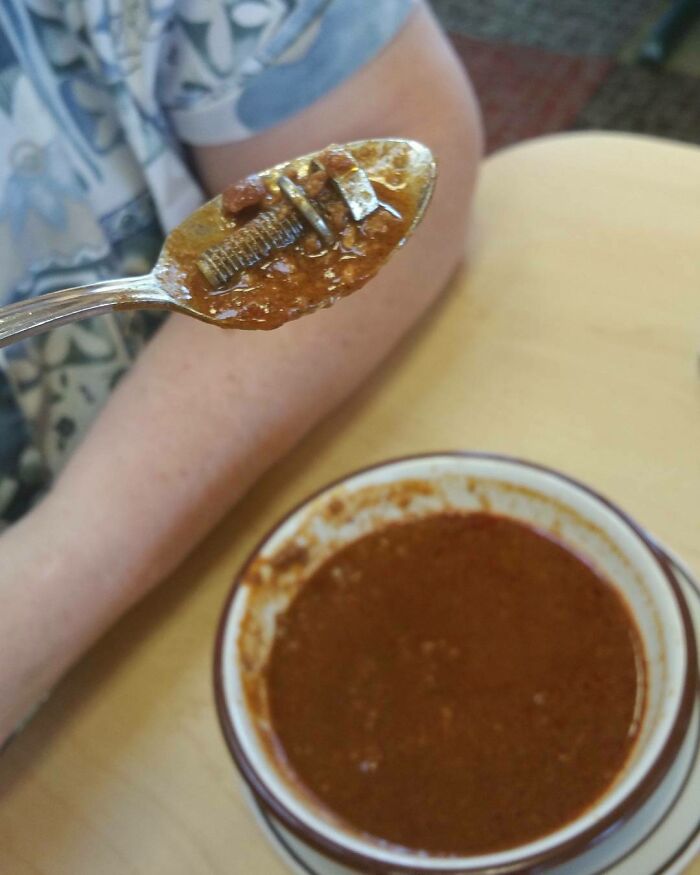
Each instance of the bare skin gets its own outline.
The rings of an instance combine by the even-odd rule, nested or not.
[[[441,171],[432,207],[412,241],[362,292],[330,309],[268,333],[226,331],[173,315],[117,389],[46,499],[0,538],[0,739],[7,736],[17,723],[116,618],[171,572],[253,482],[359,385],[434,300],[462,257],[469,209],[481,147],[481,128],[473,95],[456,58],[425,7],[417,10],[391,45],[352,78],[295,118],[246,142],[197,149],[192,156],[204,188],[212,195],[236,178],[327,144],[372,136],[410,137],[425,142],[435,152]]]

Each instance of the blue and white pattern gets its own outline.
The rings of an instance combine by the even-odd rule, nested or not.
[[[373,56],[396,32],[407,16],[412,0],[5,0],[0,1],[0,305],[59,288],[148,271],[156,258],[164,234],[203,200],[203,193],[189,169],[185,147],[241,140],[275,124],[313,102]],[[105,316],[59,329],[0,351],[0,526],[18,518],[48,485],[116,383],[161,321],[149,313]]]

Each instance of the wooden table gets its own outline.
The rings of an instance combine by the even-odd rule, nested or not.
[[[281,875],[285,871],[259,833],[239,793],[214,714],[210,677],[214,629],[231,577],[251,545],[285,509],[327,481],[368,462],[414,451],[453,448],[477,448],[515,454],[558,467],[605,491],[700,570],[700,378],[700,149],[641,138],[586,134],[547,138],[496,154],[484,164],[469,263],[440,304],[366,388],[258,485],[171,581],[123,620],[71,675],[0,761],[0,874],[13,875]],[[689,871],[700,875],[700,860]]]

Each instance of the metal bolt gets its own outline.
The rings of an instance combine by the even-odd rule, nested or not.
[[[275,250],[291,245],[301,237],[307,225],[311,227],[327,245],[333,244],[334,234],[321,213],[321,206],[312,202],[302,188],[285,175],[280,175],[277,180],[280,189],[294,211],[291,215],[287,206],[276,206],[261,212],[241,228],[233,232],[228,240],[205,251],[196,262],[199,269],[211,286],[216,289],[229,283],[236,274],[261,262]],[[352,169],[332,179],[335,189],[349,210],[353,219],[359,221],[378,208],[380,204],[370,180],[363,169],[354,164]],[[312,169],[323,169],[322,164],[317,160],[313,160]]]

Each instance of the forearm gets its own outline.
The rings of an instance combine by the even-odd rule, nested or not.
[[[367,288],[333,308],[271,332],[227,332],[180,317],[172,317],[121,384],[44,503],[2,540],[0,567],[0,739],[30,701],[45,691],[114,618],[172,570],[254,480],[360,383],[436,296],[462,255],[466,221],[480,145],[478,127],[468,93],[452,69],[450,112],[436,113],[428,106],[411,119],[386,114],[383,131],[372,121],[373,132],[416,137],[434,147],[441,169],[433,205],[414,239]],[[232,174],[212,161],[204,173],[211,189],[221,188]],[[291,143],[288,155],[305,148],[293,127],[279,139]],[[259,164],[267,164],[279,143],[271,143],[269,155],[258,149]],[[235,174],[249,171],[245,156]]]

